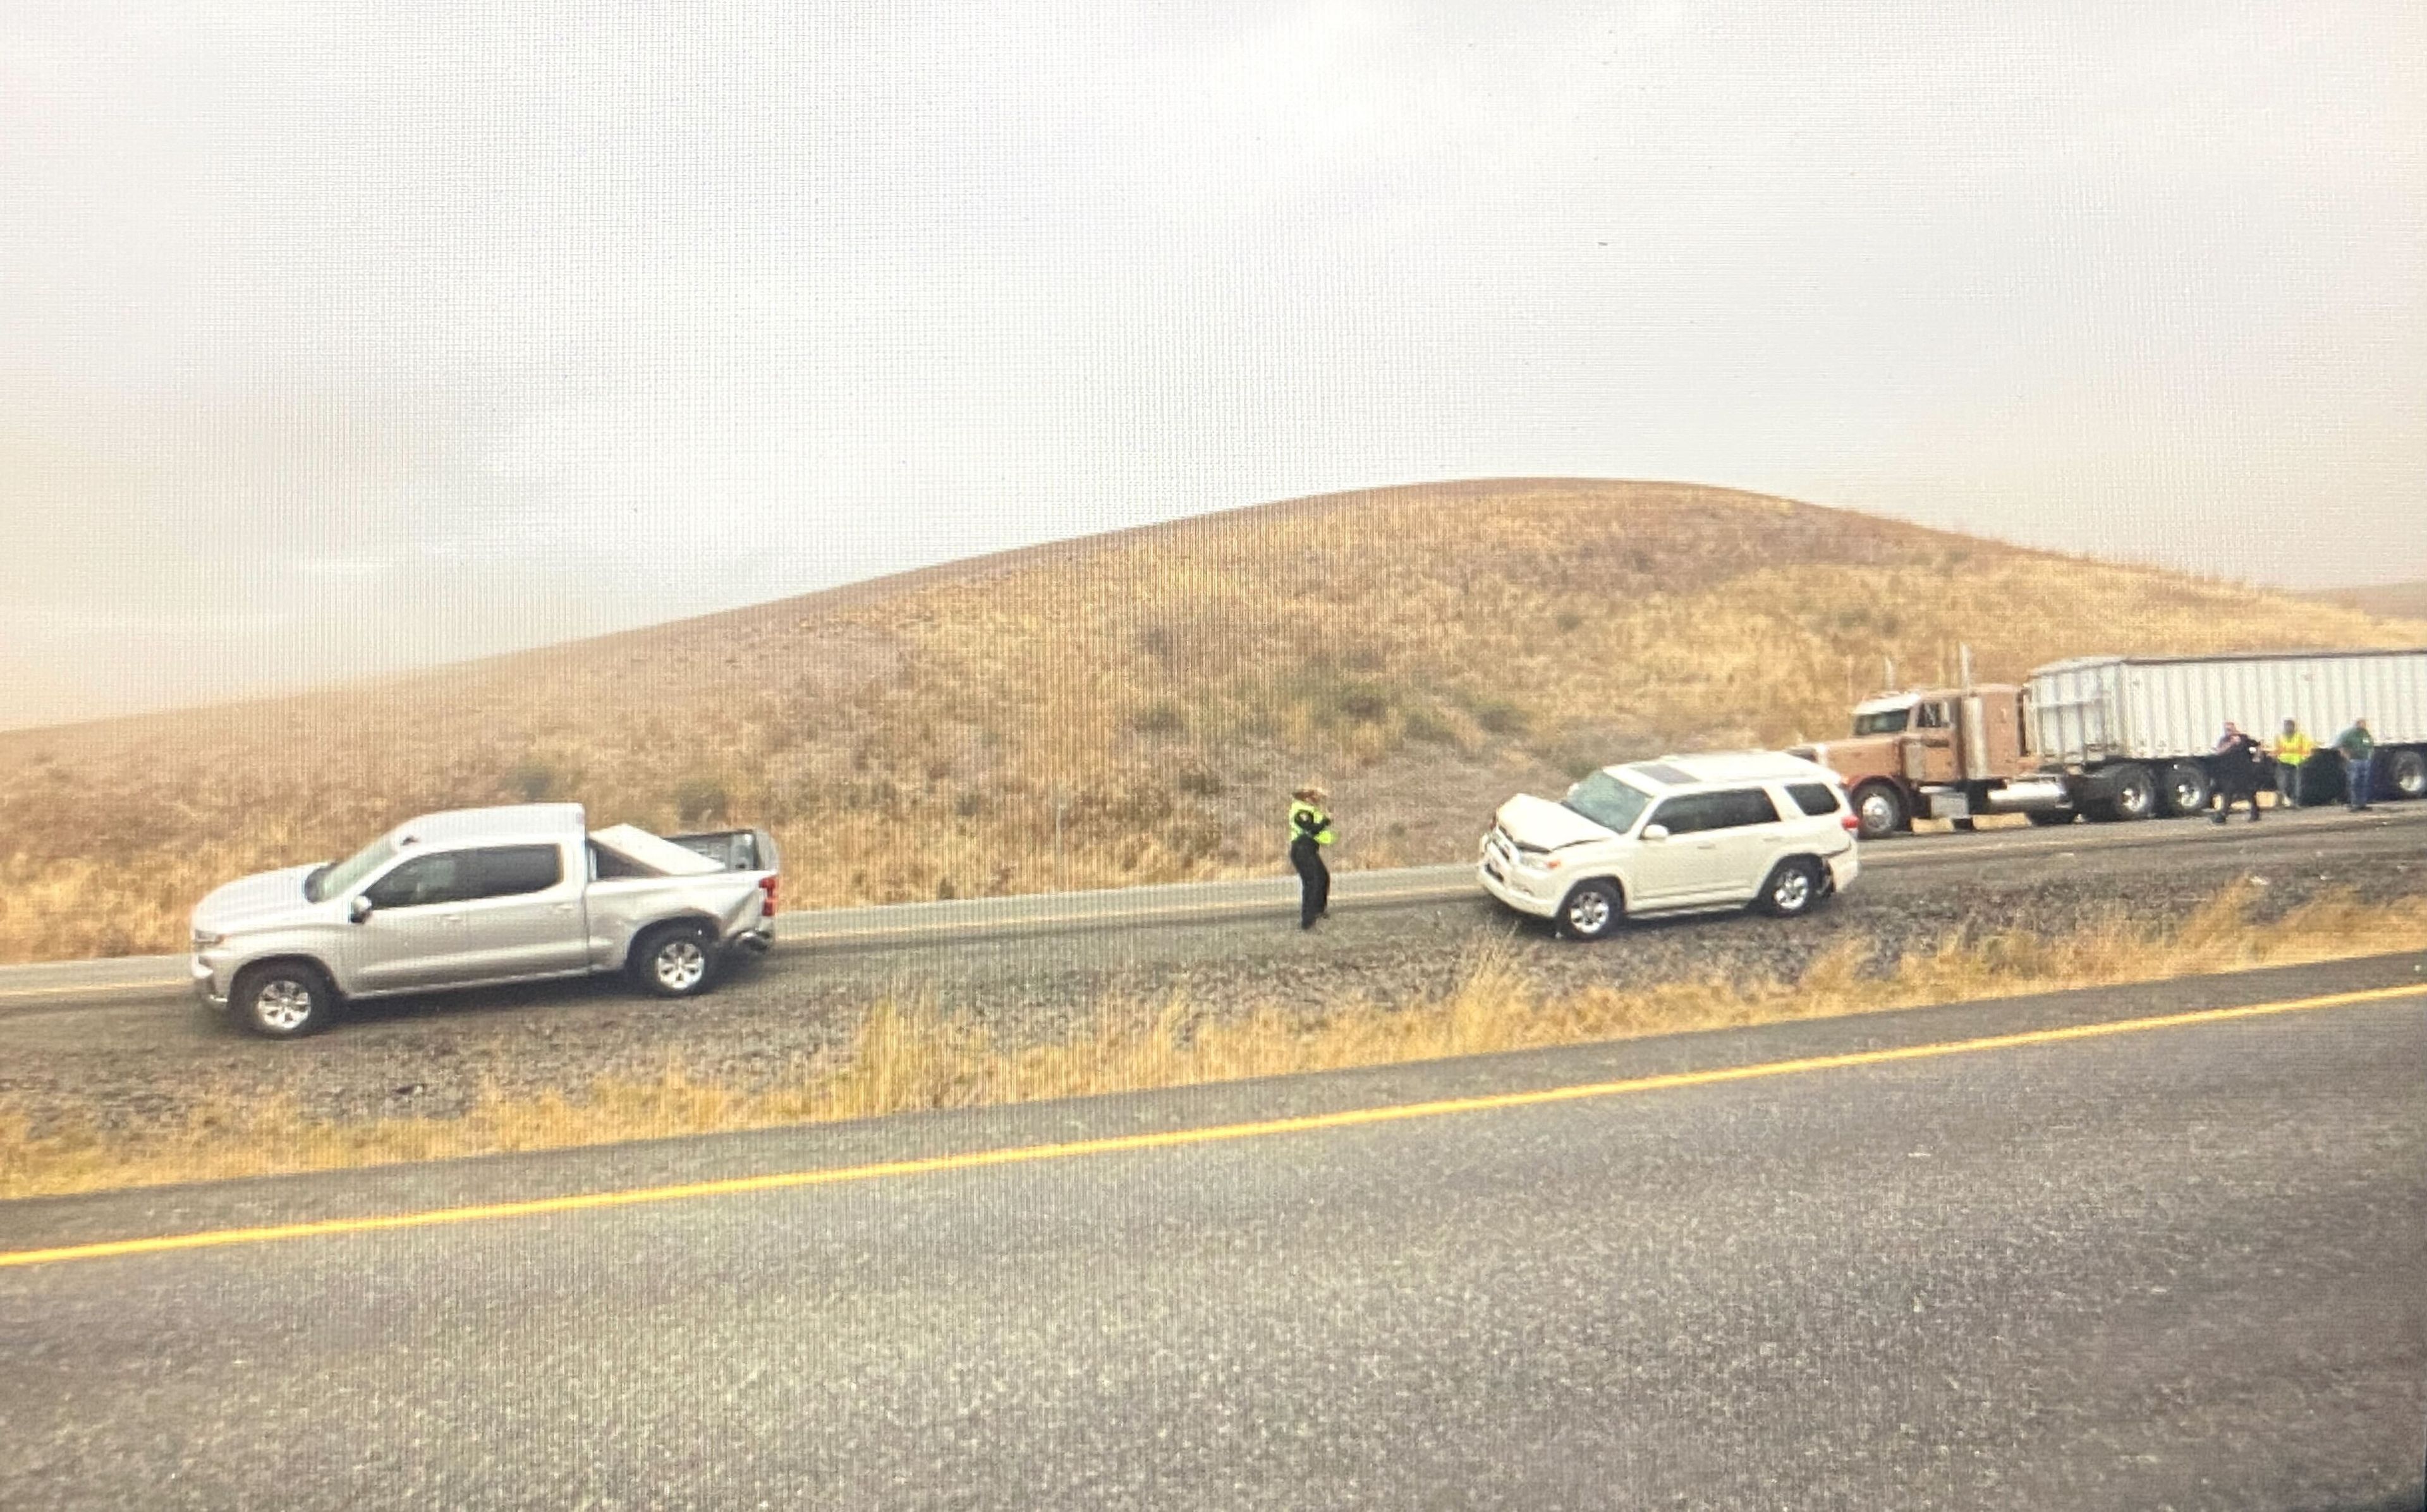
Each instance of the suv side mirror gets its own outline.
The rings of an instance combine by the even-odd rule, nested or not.
[[[1667,826],[1657,823],[1646,825],[1639,837],[1646,841],[1662,841],[1670,837],[1670,831]]]
[[[373,904],[367,895],[357,895],[351,901],[349,907],[349,917],[351,922],[358,924],[365,923],[373,913]]]

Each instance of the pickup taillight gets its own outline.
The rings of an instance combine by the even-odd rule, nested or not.
[[[764,914],[771,919],[778,912],[780,875],[772,873],[760,879],[759,886],[764,894]]]

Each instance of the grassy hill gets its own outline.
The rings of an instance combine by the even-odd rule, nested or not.
[[[2374,615],[2427,622],[2427,580],[2423,580],[2320,591],[2310,596]]]
[[[1591,765],[1674,749],[1778,743],[1840,729],[1849,695],[1872,691],[1889,656],[1907,679],[1934,677],[1961,640],[1992,678],[2066,654],[2420,642],[2427,626],[2222,583],[2054,556],[1729,490],[1655,483],[1514,480],[1409,487],[1298,500],[980,560],[660,627],[285,699],[0,735],[0,960],[180,949],[190,902],[212,884],[249,870],[339,854],[415,811],[506,800],[576,797],[602,822],[766,821],[780,835],[793,906],[1114,886],[1278,869],[1284,791],[1308,775],[1328,782],[1346,834],[1343,863],[1368,866],[1466,857],[1493,805],[1519,788],[1553,791]]]

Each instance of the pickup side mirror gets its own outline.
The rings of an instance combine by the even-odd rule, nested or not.
[[[350,902],[348,912],[350,921],[356,924],[365,923],[373,914],[373,904],[367,895],[357,895]]]
[[[1639,837],[1646,841],[1663,841],[1670,837],[1670,831],[1667,826],[1657,823],[1646,825]]]

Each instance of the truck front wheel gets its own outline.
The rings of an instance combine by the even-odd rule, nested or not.
[[[1877,782],[1861,786],[1852,797],[1859,826],[1859,836],[1865,839],[1876,839],[1904,830],[1910,822],[1905,801],[1898,789],[1888,783]]]
[[[652,931],[636,943],[631,959],[632,972],[640,985],[659,997],[688,998],[706,990],[713,967],[713,937],[705,927],[692,923],[676,923]]]

